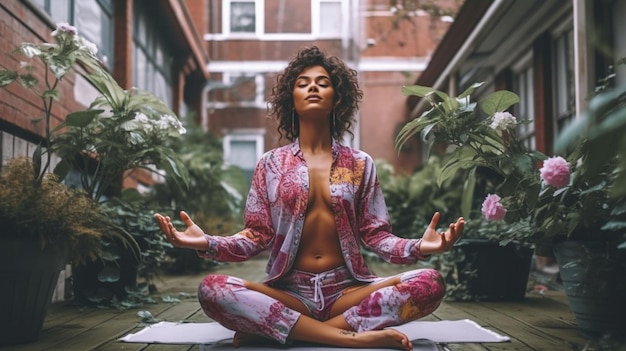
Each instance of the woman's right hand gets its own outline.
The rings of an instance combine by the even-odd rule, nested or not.
[[[175,228],[170,217],[159,214],[155,214],[154,217],[158,223],[162,232],[164,233],[168,242],[177,247],[194,249],[197,250],[204,251],[208,249],[208,245],[204,236],[205,234],[201,228],[194,223],[185,211],[180,211],[180,219],[185,223],[186,229],[181,232]]]

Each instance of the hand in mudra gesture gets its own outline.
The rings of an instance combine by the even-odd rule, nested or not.
[[[207,243],[202,229],[192,221],[188,214],[184,211],[180,211],[180,217],[186,226],[185,231],[180,231],[175,228],[170,217],[159,214],[155,214],[154,217],[158,223],[161,230],[165,235],[168,242],[177,247],[187,248],[199,250],[207,250]]]
[[[451,249],[462,233],[465,222],[463,217],[459,217],[455,222],[450,224],[448,229],[443,232],[438,232],[437,227],[440,217],[440,212],[435,212],[429,225],[422,236],[422,242],[420,246],[420,250],[422,254],[427,255],[438,253],[446,252]]]

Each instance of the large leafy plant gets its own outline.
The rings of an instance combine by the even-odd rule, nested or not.
[[[458,176],[458,172],[466,172],[466,177],[461,208],[464,216],[469,219],[479,174],[486,177],[492,185],[507,192],[518,187],[522,183],[527,183],[528,195],[536,192],[537,185],[533,178],[536,162],[546,157],[537,151],[527,151],[511,130],[494,124],[493,116],[504,111],[519,101],[519,96],[509,91],[496,91],[478,102],[472,101],[471,96],[482,83],[478,83],[473,85],[457,97],[451,97],[445,93],[429,87],[417,86],[407,86],[402,88],[404,95],[416,95],[425,99],[433,107],[426,111],[419,117],[407,123],[401,130],[396,139],[396,148],[400,149],[408,140],[418,134],[423,142],[427,145],[429,154],[442,147],[446,148],[444,165],[438,176],[438,184]],[[537,197],[528,196],[520,200],[532,206]]]
[[[62,180],[71,172],[77,172],[80,185],[94,200],[100,202],[105,194],[119,184],[127,171],[142,168],[153,172],[157,169],[166,170],[175,180],[186,183],[187,175],[179,159],[165,144],[171,136],[177,136],[185,132],[183,126],[164,102],[147,92],[136,89],[124,90],[101,64],[96,46],[78,35],[76,28],[62,22],[52,34],[57,43],[22,43],[15,52],[31,59],[31,63],[23,62],[19,70],[0,70],[0,86],[4,87],[16,81],[33,92],[41,99],[43,105],[45,136],[33,155],[36,178],[39,182],[50,170],[52,154],[58,155],[62,159],[54,168],[54,173]],[[67,75],[79,66],[78,72],[87,71],[83,75],[100,94],[86,110],[69,113],[59,124],[53,117],[53,104],[61,98],[58,86]],[[34,73],[37,61],[44,69],[42,82]]]
[[[35,94],[42,102],[44,134],[32,157],[31,167],[32,177],[13,178],[18,189],[33,187],[32,193],[37,196],[21,199],[29,206],[20,206],[23,210],[15,225],[24,229],[28,223],[38,223],[41,228],[37,233],[46,243],[46,231],[58,229],[54,216],[63,216],[62,211],[44,216],[38,210],[53,211],[60,198],[37,195],[53,181],[64,189],[78,188],[83,195],[84,211],[75,211],[85,217],[66,234],[59,234],[55,240],[70,240],[72,235],[93,233],[100,234],[96,243],[99,250],[89,249],[87,255],[99,257],[106,264],[116,265],[121,255],[128,252],[126,248],[130,243],[136,257],[151,257],[153,245],[138,245],[136,238],[153,229],[134,225],[129,219],[128,208],[105,206],[107,201],[112,201],[120,195],[123,178],[138,169],[167,174],[168,178],[184,187],[188,180],[188,174],[181,160],[167,145],[173,138],[185,133],[185,128],[165,103],[150,93],[136,89],[126,90],[120,87],[99,60],[96,46],[78,35],[76,28],[61,22],[52,34],[55,43],[21,43],[15,53],[27,59],[17,70],[0,70],[0,87],[17,83]],[[59,112],[64,110],[54,105],[61,99],[59,84],[72,73],[80,75],[89,81],[98,94],[95,100],[85,109],[61,116]],[[107,232],[110,227],[119,229],[117,237]],[[153,239],[146,237],[140,243]],[[53,165],[54,158],[61,160]]]
[[[623,202],[608,195],[614,183],[615,158],[600,167],[590,169],[587,151],[588,141],[584,140],[565,157],[556,156],[549,158],[537,151],[528,149],[516,136],[515,129],[520,122],[505,110],[519,101],[517,95],[508,91],[495,91],[478,102],[472,102],[471,96],[480,83],[474,85],[457,97],[451,97],[444,93],[428,87],[412,86],[402,88],[406,95],[417,95],[425,99],[433,107],[418,118],[406,124],[398,136],[395,145],[399,148],[410,138],[419,133],[422,139],[428,146],[445,145],[447,160],[439,176],[440,183],[460,172],[466,173],[462,206],[464,216],[469,218],[479,189],[488,195],[482,205],[482,212],[487,220],[504,220],[510,224],[502,234],[504,243],[514,239],[531,242],[586,238],[599,239],[613,238],[615,234],[608,231],[621,228],[615,220],[624,216]],[[598,237],[598,231],[607,235]]]

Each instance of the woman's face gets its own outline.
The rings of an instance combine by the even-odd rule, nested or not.
[[[325,116],[329,116],[334,106],[334,90],[328,72],[321,66],[313,66],[304,69],[297,78],[294,87],[293,92],[294,106],[296,111],[299,116],[304,116],[312,112]]]

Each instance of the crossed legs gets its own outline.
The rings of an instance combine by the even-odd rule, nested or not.
[[[396,330],[382,328],[398,325],[421,318],[431,313],[439,306],[444,294],[444,284],[438,272],[430,269],[419,269],[381,280],[377,282],[349,289],[332,304],[329,319],[322,321],[312,318],[308,309],[300,300],[284,291],[259,283],[248,282],[238,278],[222,275],[208,275],[200,285],[198,296],[203,309],[208,316],[230,329],[237,331],[240,338],[249,333],[258,335],[284,343],[288,340],[297,340],[343,347],[389,347],[409,350],[412,346],[407,337]]]

